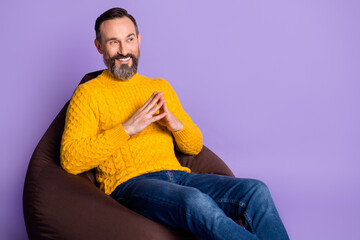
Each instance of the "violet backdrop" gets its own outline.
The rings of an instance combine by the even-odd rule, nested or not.
[[[27,239],[22,210],[22,193],[24,180],[29,160],[36,145],[56,115],[71,96],[79,81],[85,73],[105,68],[93,44],[95,19],[104,11],[115,6],[125,7],[137,19],[142,38],[141,55],[139,72],[149,77],[162,77],[169,81],[177,92],[185,109],[202,130],[205,144],[222,158],[238,177],[248,177],[260,179],[268,185],[291,239],[360,239],[360,125],[360,26],[360,2],[356,0],[342,0],[204,1],[129,0],[119,1],[72,0],[54,1],[37,0],[29,1],[14,0],[0,2],[1,49],[1,143],[0,155],[2,171],[0,175],[1,198],[0,213],[0,239]]]

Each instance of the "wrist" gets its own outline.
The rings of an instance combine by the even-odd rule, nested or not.
[[[178,122],[178,123],[176,127],[171,130],[173,132],[177,132],[182,130],[183,129],[183,125],[179,119]]]
[[[127,124],[122,124],[123,127],[125,132],[130,136],[134,135],[131,129],[132,129],[131,126],[125,125]]]

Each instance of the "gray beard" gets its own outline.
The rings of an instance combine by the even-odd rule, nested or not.
[[[133,75],[137,73],[138,62],[138,58],[132,54],[127,54],[126,56],[120,55],[119,54],[107,59],[105,55],[103,55],[103,58],[104,62],[112,76],[117,79],[122,80],[129,80]],[[131,57],[132,59],[132,65],[130,66],[127,64],[123,64],[119,67],[116,66],[115,61],[116,59],[122,57]]]

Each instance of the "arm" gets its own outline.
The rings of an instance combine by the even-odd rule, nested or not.
[[[99,133],[98,124],[98,112],[94,111],[96,108],[96,104],[90,97],[95,94],[81,84],[76,90],[71,100],[67,111],[64,132],[62,138],[60,154],[61,166],[70,173],[77,174],[91,169],[98,166],[103,161],[110,157],[120,146],[126,143],[130,136],[125,131],[122,125],[120,124],[111,129]]]
[[[166,100],[160,112],[166,112],[167,114],[164,118],[160,120],[160,123],[166,126],[171,131],[173,135],[178,148],[182,152],[186,154],[193,155],[197,155],[201,150],[203,145],[202,140],[202,135],[200,129],[196,126],[188,115],[183,109],[181,105],[180,101],[172,87],[164,79],[165,86],[164,93],[164,97]]]
[[[61,164],[64,169],[70,173],[77,174],[91,169],[98,166],[100,163],[108,158],[120,147],[127,142],[131,135],[134,135],[142,131],[150,124],[164,117],[167,113],[155,114],[162,106],[165,101],[160,100],[162,94],[155,92],[141,108],[123,124],[120,124],[111,129],[99,133],[98,124],[98,112],[93,110],[98,108],[95,103],[91,100],[91,96],[95,94],[80,85],[74,94],[68,108],[65,127],[61,147]]]

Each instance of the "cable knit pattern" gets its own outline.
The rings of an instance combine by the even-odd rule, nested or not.
[[[190,172],[190,168],[182,167],[178,162],[174,152],[174,139],[179,150],[186,154],[195,155],[202,150],[202,135],[199,129],[183,109],[176,94],[168,82],[162,79],[151,79],[136,73],[130,80],[122,81],[114,79],[107,70],[96,78],[78,86],[70,102],[67,112],[64,131],[61,144],[61,166],[70,173],[77,174],[96,168],[96,177],[102,191],[109,195],[120,184],[131,178],[147,173],[164,170],[180,170]],[[183,129],[177,132],[171,132],[165,127],[157,123],[152,123],[141,132],[130,137],[121,125],[134,114],[150,97],[154,91],[162,92],[168,108],[183,124]]]

